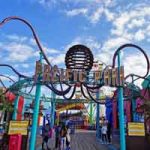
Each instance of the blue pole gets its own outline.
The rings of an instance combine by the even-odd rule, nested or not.
[[[100,104],[97,103],[97,107],[96,120],[96,137],[99,138],[100,136],[100,131],[99,133],[100,127]],[[99,91],[97,91],[96,96],[97,99],[99,99]]]
[[[135,122],[136,120],[136,112],[135,114],[136,108],[136,101],[133,97],[132,100],[132,121]]]
[[[136,120],[136,112],[135,114],[136,110],[136,100],[132,97],[132,102],[131,100],[132,104],[132,121],[135,122]],[[133,82],[134,79],[132,75],[132,84],[134,84],[134,80]],[[133,96],[133,90],[132,92],[132,96]]]
[[[33,150],[35,150],[36,138],[37,129],[38,121],[39,109],[40,103],[41,89],[41,84],[39,83],[40,79],[40,75],[39,75],[36,85],[35,101],[34,106],[33,117],[32,124],[31,135],[30,144],[30,148],[28,149]],[[42,53],[40,53],[40,61],[42,64]]]
[[[51,124],[50,122],[51,129],[54,125],[55,119],[55,105],[56,107],[55,102],[56,98],[56,94],[52,91],[52,96],[51,109]]]
[[[119,120],[120,134],[120,150],[126,150],[126,146],[125,131],[125,127],[124,122],[125,124],[124,111],[124,104],[123,93],[123,89],[120,85],[118,89],[119,90],[118,92],[118,96],[119,100],[118,98],[119,108]],[[120,51],[118,54],[118,75],[119,85],[120,83],[120,68],[121,64],[120,59]]]
[[[12,120],[16,120],[18,107],[19,95],[16,95],[16,97],[14,103],[14,109],[13,113]]]
[[[25,108],[25,101],[24,99],[24,103],[22,111],[22,116],[21,120],[24,120],[24,116]]]

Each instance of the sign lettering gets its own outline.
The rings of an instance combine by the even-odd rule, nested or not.
[[[124,82],[124,68],[122,65],[120,68],[120,75],[118,72],[118,68],[114,68],[110,69],[110,68],[103,70],[101,69],[97,71],[85,72],[87,71],[80,71],[68,69],[60,69],[55,65],[54,67],[50,67],[50,66],[46,64],[42,65],[39,61],[36,62],[36,66],[35,77],[37,81],[38,76],[41,75],[43,83],[44,82],[55,82],[59,81],[66,82],[72,81],[70,82],[86,82],[89,76],[91,76],[89,77],[95,80],[93,81],[98,83],[101,79],[102,80],[104,81],[104,85],[109,86],[123,86]],[[43,73],[42,71],[43,69]]]

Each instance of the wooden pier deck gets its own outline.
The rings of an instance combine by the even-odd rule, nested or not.
[[[96,140],[95,131],[81,130],[76,130],[75,134],[71,135],[71,150],[108,150],[108,147],[106,145],[102,145]],[[41,150],[42,148],[41,149],[41,144],[42,140],[40,136],[38,136],[37,141],[36,150]],[[49,144],[51,148],[51,150],[55,150],[54,147],[54,145],[55,141],[51,141],[51,144]]]
[[[99,144],[101,143],[98,143],[97,139],[96,141],[95,133],[94,131],[90,131],[78,130],[73,136],[72,134],[71,141],[71,150],[108,150],[108,148],[106,146],[102,145]]]

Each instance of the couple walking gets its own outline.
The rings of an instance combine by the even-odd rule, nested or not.
[[[50,149],[49,145],[55,149],[56,150],[70,150],[70,134],[69,127],[64,124],[61,125],[63,126],[59,126],[59,125],[54,127],[54,130],[51,128],[50,127],[49,123],[48,125],[47,123],[45,127],[43,127],[42,138],[43,136],[42,149],[43,150],[44,150],[44,146],[46,143],[46,146],[47,150],[51,150],[51,147]],[[53,143],[55,143],[55,147],[53,144]],[[50,143],[52,144],[48,144],[49,143]],[[55,132],[53,131],[55,130]]]

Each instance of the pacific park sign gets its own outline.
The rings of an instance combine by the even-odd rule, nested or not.
[[[93,83],[100,84],[102,81],[105,86],[111,86],[115,87],[119,86],[123,86],[124,82],[124,68],[122,65],[119,70],[119,68],[109,68],[109,67],[105,69],[96,71],[91,71],[89,72],[82,70],[81,71],[72,69],[66,69],[58,68],[58,66],[56,65],[52,67],[46,64],[43,64],[38,61],[36,63],[35,77],[34,75],[36,81],[39,75],[43,82],[53,82],[51,83],[58,82],[66,82],[77,83],[75,82],[86,83],[90,82]]]

